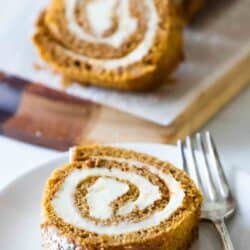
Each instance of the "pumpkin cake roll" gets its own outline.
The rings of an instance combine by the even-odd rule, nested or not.
[[[182,171],[167,163],[150,156],[132,151],[104,146],[75,147],[71,153],[72,162],[55,170],[50,177],[45,188],[43,200],[43,222],[41,226],[43,249],[48,250],[119,250],[125,249],[134,250],[186,250],[196,238],[202,198],[200,193],[190,178]]]
[[[55,69],[68,79],[74,80],[84,84],[90,84],[123,90],[146,90],[154,88],[162,84],[169,74],[178,64],[182,59],[183,36],[183,21],[180,15],[179,7],[174,0],[63,0],[51,0],[50,4],[44,12],[38,18],[33,41],[41,57]]]

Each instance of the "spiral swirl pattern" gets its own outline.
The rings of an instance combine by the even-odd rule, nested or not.
[[[87,4],[86,5],[85,13],[86,17],[85,18],[90,28],[90,32],[86,32],[82,26],[77,22],[75,14],[76,6],[80,4],[84,5],[86,1],[82,0],[66,0],[66,18],[69,31],[73,34],[75,38],[85,42],[100,45],[107,45],[116,49],[122,50],[122,47],[137,30],[139,24],[137,19],[130,14],[130,0],[110,0],[106,1],[100,0],[94,0]],[[85,61],[91,64],[100,66],[107,69],[113,69],[121,67],[124,67],[139,61],[145,56],[146,56],[153,44],[159,19],[155,5],[153,0],[144,0],[145,10],[146,10],[145,14],[147,17],[146,30],[143,38],[136,46],[133,50],[118,58],[111,58],[107,59],[95,58],[82,54],[78,54],[68,50],[67,53],[82,61]],[[112,28],[112,17],[117,16],[117,26],[114,32],[105,37],[104,35],[106,31]],[[113,12],[116,10],[115,15]]]
[[[101,165],[81,168],[73,170],[65,179],[60,189],[57,193],[53,200],[53,206],[58,216],[62,218],[65,222],[78,228],[99,234],[116,235],[134,232],[142,230],[159,225],[163,221],[168,219],[182,204],[185,194],[180,185],[171,174],[167,174],[155,166],[141,163],[141,162],[109,157],[102,157]],[[74,196],[78,186],[89,178],[95,178],[94,182],[89,185],[85,191],[85,199],[88,210],[88,216],[83,217],[75,205]],[[115,210],[112,207],[112,203],[123,196],[129,191],[129,187],[128,183],[136,187],[139,193],[138,197],[131,199],[125,200],[122,205]],[[154,207],[153,205],[160,201],[165,194],[160,193],[162,189],[152,179],[155,177],[169,192],[169,198],[164,200],[165,204],[162,204],[161,208]],[[150,206],[154,208],[146,216],[136,219],[130,220],[130,214],[146,211]],[[146,176],[152,176],[150,179]],[[108,163],[108,167],[104,167]]]

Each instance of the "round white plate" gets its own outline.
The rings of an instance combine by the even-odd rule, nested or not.
[[[42,165],[23,175],[8,185],[5,189],[0,192],[0,250],[40,250],[40,230],[39,226],[40,222],[41,201],[41,197],[45,181],[54,169],[68,162],[68,154],[65,154],[59,158]],[[163,160],[167,160],[179,167],[181,160],[177,148],[173,146],[153,144],[116,144],[117,146],[131,149],[153,155]],[[219,241],[214,232],[206,225],[201,225],[200,236],[199,240],[194,244],[193,249],[214,250],[220,249]]]

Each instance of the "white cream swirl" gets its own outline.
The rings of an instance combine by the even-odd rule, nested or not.
[[[66,0],[65,13],[69,31],[78,38],[84,41],[97,44],[106,44],[118,49],[128,38],[128,37],[136,31],[138,24],[136,18],[130,15],[130,0],[92,0],[87,6],[86,10],[88,21],[94,32],[94,35],[86,32],[77,22],[75,16],[75,9],[78,2],[84,3],[87,0]],[[145,15],[147,16],[147,29],[142,40],[135,49],[123,57],[114,59],[97,59],[75,53],[67,49],[64,50],[71,56],[78,60],[99,66],[108,69],[112,69],[127,66],[141,60],[151,49],[155,36],[159,19],[159,17],[155,5],[154,0],[143,0],[146,7]],[[112,12],[117,4],[118,27],[114,34],[104,38],[102,35],[112,24]]]
[[[129,172],[116,168],[109,169],[104,167],[100,167],[77,169],[73,170],[66,178],[64,182],[52,201],[53,206],[58,216],[62,218],[66,222],[79,228],[85,230],[99,234],[116,235],[134,232],[156,226],[171,216],[182,204],[185,194],[180,184],[171,174],[167,174],[158,168],[154,166],[131,160],[125,160],[120,158],[102,157],[107,160],[113,160],[121,162],[125,162],[138,168],[145,167],[154,175],[158,176],[166,185],[170,192],[170,199],[161,210],[157,210],[142,220],[136,221],[125,220],[121,222],[109,225],[105,225],[100,223],[96,224],[88,218],[82,217],[74,205],[74,193],[78,184],[82,181],[92,176],[100,178],[88,189],[87,201],[91,215],[99,219],[104,219],[111,218],[113,212],[110,206],[111,202],[115,200],[129,190],[128,186],[123,182],[117,180],[125,180],[135,185],[139,191],[139,196],[136,201],[129,201],[124,205],[118,209],[118,214],[125,215],[136,208],[143,209],[154,203],[161,198],[161,193],[158,186],[154,185],[145,177],[134,172]]]
[[[84,31],[82,27],[76,22],[74,14],[75,6],[79,0],[66,0],[66,15],[69,27],[69,30],[73,33],[79,38],[85,41],[93,43],[101,43],[108,44],[117,48],[119,48],[126,38],[130,36],[137,28],[137,20],[133,17],[130,16],[129,9],[129,0],[93,0],[88,4],[86,9],[88,20],[93,30],[97,36],[94,36]],[[104,31],[111,27],[112,23],[112,13],[114,8],[117,3],[118,7],[117,15],[119,19],[118,26],[118,30],[112,35],[108,37],[101,37]],[[81,1],[84,2],[84,0]]]

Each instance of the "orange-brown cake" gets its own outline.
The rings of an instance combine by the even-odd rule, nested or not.
[[[183,21],[180,15],[179,6],[175,4],[173,0],[59,0],[51,0],[50,6],[39,16],[33,40],[35,45],[41,57],[57,71],[67,78],[83,83],[124,90],[145,90],[157,87],[163,83],[169,73],[175,68],[182,58],[183,38],[182,40]]]
[[[75,148],[71,155],[72,163],[59,168],[52,173],[45,187],[43,202],[43,222],[41,226],[42,234],[43,249],[48,250],[143,250],[187,250],[197,235],[197,231],[200,213],[201,195],[194,184],[187,175],[167,162],[163,162],[151,156],[127,150],[101,146]]]

